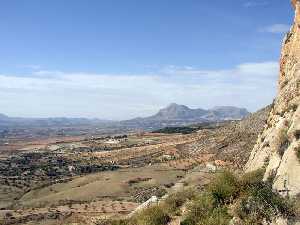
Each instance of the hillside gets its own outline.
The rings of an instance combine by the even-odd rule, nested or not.
[[[271,105],[262,109],[255,113],[251,114],[242,120],[240,121],[234,121],[222,126],[215,129],[202,130],[197,133],[201,136],[197,141],[184,145],[180,146],[180,149],[191,157],[200,157],[206,154],[211,154],[211,160],[221,160],[226,162],[230,164],[235,168],[243,168],[243,167],[247,161],[251,151],[255,144],[258,135],[264,128],[265,123],[270,111]]]

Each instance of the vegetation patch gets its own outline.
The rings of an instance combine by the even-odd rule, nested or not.
[[[258,170],[239,177],[228,171],[225,171],[216,176],[215,180],[208,185],[203,191],[197,192],[194,190],[187,190],[172,194],[162,203],[158,205],[150,207],[138,213],[128,220],[114,221],[102,225],[167,225],[173,216],[181,215],[181,208],[186,204],[187,210],[182,217],[181,225],[228,225],[234,217],[244,225],[262,225],[265,221],[270,222],[274,218],[278,216],[287,217],[294,217],[296,210],[295,204],[288,199],[282,197],[277,193],[272,190],[272,186],[267,182],[262,181],[265,170]]]
[[[134,190],[132,194],[134,196],[134,200],[137,202],[143,203],[144,202],[151,198],[152,196],[156,196],[160,198],[166,194],[166,190],[164,188],[160,187],[136,187],[138,188],[134,188]]]
[[[198,224],[202,225],[206,224],[215,225],[224,225],[228,224],[231,218],[231,217],[228,212],[227,207],[218,203],[211,193],[207,192],[206,192],[204,193],[203,193],[195,200],[188,206],[188,212],[185,217],[183,221],[182,220],[181,225],[198,225]]]
[[[230,172],[228,171],[224,171],[224,172],[218,175],[217,176],[215,180],[209,185],[208,190],[218,204],[222,204],[226,203],[231,202],[232,199],[235,198],[238,191],[238,181],[236,177]]]
[[[288,129],[286,129],[288,128],[284,129],[281,131],[280,138],[280,142],[281,142],[279,147],[278,149],[278,153],[281,157],[285,154],[284,153],[289,146],[290,144],[288,137]]]
[[[296,154],[299,160],[300,160],[300,148],[299,146],[296,150]]]
[[[129,185],[139,184],[138,183],[150,181],[152,178],[148,177],[146,178],[139,177],[131,179],[127,182]]]
[[[155,133],[175,134],[174,133],[188,134],[192,133],[198,130],[197,128],[187,127],[167,127],[160,129],[152,132]]]
[[[176,215],[180,215],[180,207],[181,207],[188,201],[189,201],[193,200],[196,196],[196,191],[192,189],[188,189],[183,191],[175,193],[174,193],[170,195],[165,199],[164,203],[162,203],[162,207],[168,212],[168,214],[173,216]]]
[[[227,171],[217,176],[215,180],[208,187],[205,193],[202,193],[197,200],[192,202],[188,208],[188,212],[185,216],[185,218],[181,224],[184,225],[190,225],[207,224],[211,225],[224,224],[228,224],[233,217],[239,218],[242,222],[242,224],[263,224],[263,221],[270,221],[275,217],[279,215],[285,217],[290,217],[294,216],[294,209],[292,204],[289,200],[282,197],[277,193],[272,191],[272,186],[268,183],[262,181],[264,170],[258,170],[250,173],[247,173],[241,177],[238,177]],[[233,208],[229,213],[228,207]]]
[[[164,202],[154,206],[145,209],[137,213],[129,219],[117,220],[109,220],[100,222],[96,225],[164,225],[168,224],[173,216],[180,214],[180,208],[188,201],[190,201],[196,197],[196,191],[193,189],[186,189],[186,190],[172,194],[167,197]]]
[[[295,132],[295,136],[298,141],[300,138],[300,130],[296,130]]]
[[[164,209],[160,206],[152,206],[142,211],[136,215],[133,219],[132,224],[137,225],[163,225],[168,224],[169,220],[170,222],[170,217]]]
[[[168,214],[163,208],[162,206],[158,205],[154,206],[152,206],[141,211],[129,219],[119,220],[110,220],[98,222],[98,224],[96,225],[167,225],[170,221],[171,217]]]

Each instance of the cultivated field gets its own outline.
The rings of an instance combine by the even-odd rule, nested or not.
[[[138,206],[153,196],[160,198],[171,192],[188,187],[201,188],[210,181],[212,173],[218,169],[229,168],[240,169],[248,157],[253,146],[258,132],[262,129],[264,117],[253,115],[243,121],[229,122],[220,126],[200,129],[188,134],[143,133],[109,136],[50,138],[37,141],[23,141],[17,149],[12,152],[4,151],[0,157],[0,223],[7,224],[80,224],[80,221],[85,221],[81,224],[96,224],[100,219],[112,217],[123,217],[129,214]],[[253,124],[257,124],[257,129],[249,129]]]

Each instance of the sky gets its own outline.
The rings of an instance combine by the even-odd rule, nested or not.
[[[119,120],[151,115],[161,108],[173,102],[186,105],[192,108],[209,108],[221,105],[245,107],[250,111],[255,111],[272,102],[276,92],[281,43],[293,20],[293,12],[289,0],[111,0],[0,0],[0,112],[10,116],[31,117],[83,117]]]

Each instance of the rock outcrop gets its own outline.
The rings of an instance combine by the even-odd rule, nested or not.
[[[266,170],[264,179],[269,180],[273,182],[273,188],[277,190],[284,195],[297,196],[300,192],[300,115],[300,109],[299,105],[300,99],[300,0],[292,0],[292,4],[295,9],[295,17],[293,26],[284,39],[282,48],[280,64],[280,72],[278,86],[278,93],[264,130],[258,138],[257,142],[246,165],[245,170],[249,172],[265,166]]]

